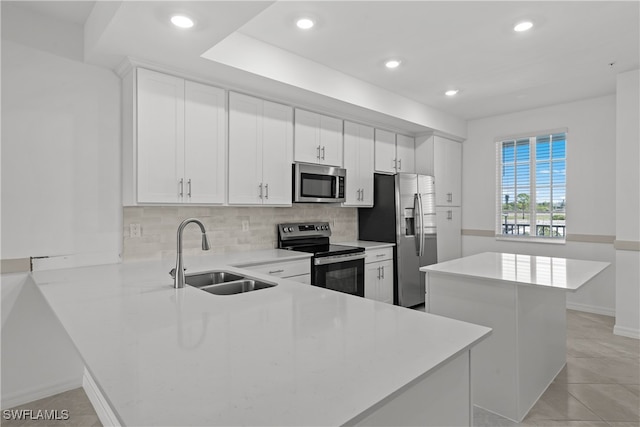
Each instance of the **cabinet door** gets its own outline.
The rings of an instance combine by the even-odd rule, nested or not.
[[[294,160],[297,162],[318,163],[320,158],[320,115],[316,113],[310,112],[305,110],[295,109],[294,151]]]
[[[328,116],[320,115],[320,129],[319,133],[320,137],[320,163],[323,164],[333,166],[342,167],[343,163],[343,124],[342,120]]]
[[[184,201],[195,203],[224,203],[226,182],[225,99],[225,93],[223,89],[186,81],[185,86],[185,192]]]
[[[347,171],[346,186],[346,199],[344,206],[373,206],[373,184],[374,152],[373,131],[372,127],[344,121],[344,166]]]
[[[436,204],[442,206],[460,206],[461,200],[461,144],[438,136],[434,136],[434,145],[433,149],[434,163],[434,172],[436,179]]]
[[[397,171],[405,173],[415,173],[415,143],[413,137],[397,134],[396,139]]]
[[[280,205],[292,205],[292,165],[293,149],[292,145],[293,135],[293,111],[291,107],[263,100],[263,144],[262,154],[264,195],[263,204]]]
[[[380,263],[371,263],[369,264],[365,264],[365,278],[364,297],[368,299],[379,300],[379,284],[381,273],[380,267]]]
[[[394,275],[393,268],[393,260],[388,260],[377,263],[381,266],[381,273],[380,277],[378,290],[379,294],[379,301],[391,304],[393,304],[393,282],[394,284],[393,275]]]
[[[185,188],[184,177],[184,80],[182,79],[143,69],[137,69],[137,201],[143,203],[181,203]]]
[[[264,191],[262,184],[262,116],[263,100],[231,92],[229,96],[229,192],[228,200],[230,204],[261,204]]]
[[[396,173],[396,153],[395,134],[384,130],[375,129],[375,171],[379,172]]]
[[[346,170],[346,179],[345,200],[344,205],[349,206],[357,206],[360,201],[360,191],[361,187],[358,161],[359,145],[359,125],[351,122],[344,122],[344,166]]]
[[[374,202],[373,196],[374,188],[374,130],[372,127],[361,125],[360,128],[359,154],[358,158],[359,162],[360,181],[362,189],[360,205],[364,206],[373,206]]]
[[[459,207],[452,207],[445,206],[436,208],[437,245],[437,261],[442,262],[461,257],[461,211]]]

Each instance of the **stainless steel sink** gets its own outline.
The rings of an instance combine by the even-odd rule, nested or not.
[[[241,276],[236,274],[224,271],[212,271],[210,272],[187,275],[185,277],[186,284],[216,295],[231,295],[249,292],[257,290],[264,289],[276,286],[276,283],[269,282],[253,279],[255,278]]]
[[[214,285],[244,279],[244,277],[236,274],[225,271],[212,271],[210,272],[202,273],[185,275],[185,282],[189,285],[200,288],[207,286]]]
[[[221,284],[208,286],[201,289],[213,294],[220,295],[231,295],[249,292],[257,290],[264,289],[276,286],[276,284],[274,283],[259,281],[251,279],[240,280]]]

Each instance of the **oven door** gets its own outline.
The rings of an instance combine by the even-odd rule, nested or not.
[[[341,292],[364,297],[364,253],[322,257],[314,258],[312,285]]]

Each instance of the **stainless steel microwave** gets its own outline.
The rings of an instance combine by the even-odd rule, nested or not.
[[[346,170],[342,168],[329,166],[307,164],[303,163],[293,163],[293,201],[303,203],[337,203],[345,201],[345,192]]]

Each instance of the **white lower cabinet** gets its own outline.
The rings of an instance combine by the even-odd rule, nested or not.
[[[367,249],[365,261],[365,298],[383,302],[393,304],[393,278],[394,274],[393,263],[393,248],[383,248],[381,249]]]
[[[453,259],[461,258],[461,212],[460,207],[436,206],[436,213],[437,241],[437,259],[438,263]]]
[[[243,265],[238,267],[280,278],[285,278],[307,284],[311,284],[311,266],[310,259],[298,260],[252,265]]]

